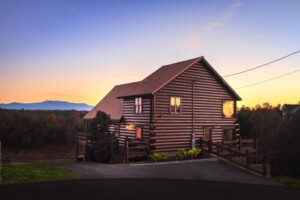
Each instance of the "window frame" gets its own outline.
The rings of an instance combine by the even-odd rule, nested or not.
[[[143,127],[141,126],[135,126],[135,138],[138,139],[143,139]],[[141,129],[141,137],[137,137],[137,130],[140,129]]]
[[[182,98],[178,96],[170,96],[169,104],[169,108],[170,114],[181,114],[182,110]],[[175,109],[176,110],[172,111],[172,107],[171,102],[172,98],[175,98]],[[176,104],[176,99],[180,99],[179,113],[178,111],[177,113],[177,108],[178,108]]]
[[[222,118],[225,119],[236,119],[237,117],[236,105],[236,101],[232,99],[222,99],[222,106],[221,104],[222,108]],[[225,117],[224,112],[224,102],[227,101],[233,101],[234,105],[233,107],[234,111],[231,117]]]
[[[135,97],[134,102],[134,110],[136,114],[142,114],[143,112],[143,108],[142,110],[143,106],[142,107],[143,103],[143,98],[141,97]]]

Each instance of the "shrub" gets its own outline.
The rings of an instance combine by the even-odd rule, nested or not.
[[[155,161],[156,162],[160,160],[160,154],[158,153],[152,153],[150,156],[151,160]]]
[[[190,149],[187,153],[187,155],[191,157],[192,159],[197,157],[201,151],[201,149],[199,148],[194,148]]]
[[[166,152],[162,152],[164,153],[160,153],[160,161],[164,161],[168,160],[168,153]]]
[[[186,153],[185,149],[181,148],[176,152],[176,158],[179,159],[183,159],[187,157],[187,151]]]
[[[156,161],[154,162],[162,161],[166,161],[168,158],[168,154],[167,152],[163,152],[161,153],[152,153],[150,156],[151,160]]]

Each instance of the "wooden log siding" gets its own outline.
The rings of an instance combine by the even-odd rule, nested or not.
[[[149,139],[150,119],[150,110],[151,98],[149,97],[142,97],[142,113],[135,113],[135,98],[124,98],[123,101],[123,116],[125,120],[125,123],[120,124],[120,131],[119,142],[120,146],[124,146],[126,144],[124,144],[126,136],[130,139],[135,139],[135,130],[128,130],[126,129],[126,125],[132,124],[136,126],[142,126],[143,133],[142,134],[143,139]]]
[[[194,130],[196,141],[203,137],[204,127],[212,127],[212,142],[222,142],[223,136],[223,127],[234,127],[236,124],[236,119],[226,119],[222,117],[223,100],[234,100],[232,96],[217,79],[213,77],[213,76],[204,65],[197,64],[192,67],[180,75],[157,92],[154,97],[155,101],[154,110],[154,114],[155,130],[151,130],[151,141],[150,145],[153,152],[168,151],[176,151],[180,148],[190,148],[192,128],[192,83],[194,79],[194,107]],[[182,102],[182,110],[180,114],[170,114],[170,96],[181,97]]]

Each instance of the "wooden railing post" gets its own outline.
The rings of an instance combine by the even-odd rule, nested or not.
[[[113,148],[114,150],[114,143],[113,145],[114,141],[113,139],[111,142],[110,150],[111,152],[111,157],[112,157],[114,153]]]
[[[147,147],[148,145],[147,154],[147,159],[150,160],[150,139],[148,139],[148,142]]]
[[[263,166],[263,176],[265,176],[266,178],[267,172],[267,166],[266,168],[267,163],[266,156],[264,155],[262,160],[263,164],[262,162]]]
[[[241,150],[242,144],[241,140],[241,136],[239,136],[239,145],[238,149]]]
[[[208,149],[209,153],[212,153],[212,141],[210,140],[208,140]]]
[[[125,142],[126,158],[126,163],[128,163],[129,159],[129,149],[128,138],[126,135]]]
[[[249,164],[250,166],[248,155],[248,150],[247,148],[245,152],[246,162],[246,169],[249,170]]]
[[[200,138],[199,143],[199,148],[202,149],[203,143],[202,145],[203,141],[202,143],[202,138]]]
[[[221,143],[217,142],[217,154],[219,157],[220,153],[219,144]]]

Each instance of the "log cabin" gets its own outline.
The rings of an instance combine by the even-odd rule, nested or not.
[[[239,124],[237,123],[236,112],[237,109],[236,104],[241,98],[203,57],[198,57],[191,59],[163,66],[144,79],[138,82],[129,83],[115,86],[91,111],[84,116],[84,120],[88,121],[93,119],[96,115],[97,111],[101,110],[109,114],[114,123],[113,129],[118,140],[120,146],[124,146],[125,138],[134,139],[149,140],[150,152],[174,152],[181,148],[189,149],[194,146],[192,141],[202,139],[225,144],[237,140]]]

